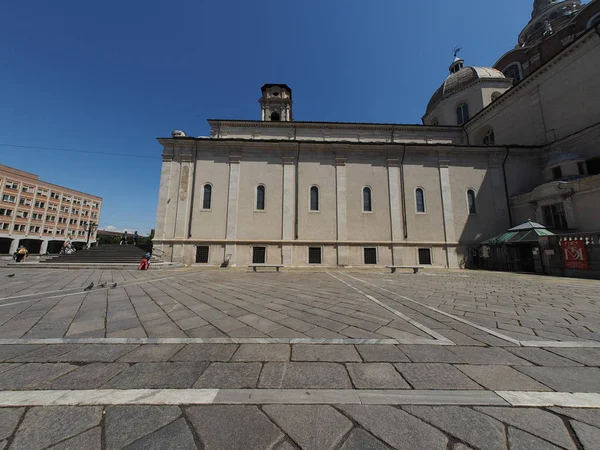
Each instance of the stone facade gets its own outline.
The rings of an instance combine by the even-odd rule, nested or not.
[[[600,67],[600,28],[587,30],[538,70],[513,87],[495,69],[476,68],[495,77],[472,79],[434,103],[424,119],[425,125],[292,122],[291,89],[285,85],[265,85],[261,99],[262,121],[210,120],[210,137],[195,138],[178,135],[158,140],[164,148],[155,240],[155,248],[169,261],[215,265],[243,266],[256,262],[294,266],[430,265],[444,267],[463,267],[469,247],[528,219],[546,222],[546,206],[561,203],[565,222],[560,224],[572,231],[598,231],[600,192],[600,106],[592,92],[600,91],[597,74]],[[463,126],[456,125],[456,115],[445,110],[456,103],[457,96],[480,99],[470,112],[470,118]],[[437,124],[425,121],[435,116],[441,119]],[[272,99],[273,92],[279,90],[280,98]]]

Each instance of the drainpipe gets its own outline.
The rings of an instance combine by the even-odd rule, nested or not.
[[[400,175],[402,194],[401,200],[402,208],[403,226],[404,240],[407,240],[408,236],[407,222],[406,215],[406,194],[405,190],[404,167],[404,162],[406,150],[406,146],[403,144],[403,152],[402,159],[400,165]]]
[[[510,149],[509,147],[506,147],[506,153],[502,166],[504,184],[505,194],[507,204],[509,221],[509,228],[513,228],[513,222],[511,210],[510,205],[508,189],[507,185],[506,168],[506,163],[509,155]]]
[[[297,155],[296,159],[295,178],[295,220],[294,224],[295,230],[295,240],[298,240],[299,236],[299,223],[298,219],[299,205],[298,206],[299,194],[298,190],[299,188],[299,166],[300,146],[300,142],[297,145]]]
[[[462,128],[466,136],[467,141],[467,145],[470,145],[470,139],[469,134],[466,129],[466,123],[464,123],[463,125],[462,123]]]
[[[197,164],[197,153],[198,141],[196,140],[195,144],[195,148],[193,156],[194,158],[194,162],[193,166],[194,168],[192,182],[192,188],[190,198],[191,207],[190,209],[188,227],[188,240],[192,235],[192,219],[193,213],[195,206],[194,207],[195,186],[196,182]]]

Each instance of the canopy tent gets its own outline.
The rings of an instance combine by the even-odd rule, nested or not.
[[[529,221],[510,229],[506,232],[488,239],[480,243],[481,245],[496,246],[521,243],[537,243],[540,236],[551,236],[555,234],[547,230],[545,226],[535,222]]]

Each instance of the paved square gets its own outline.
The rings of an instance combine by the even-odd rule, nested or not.
[[[418,275],[359,270],[287,271],[255,274],[241,270],[183,269],[149,271],[0,269],[0,448],[172,448],[377,449],[400,448],[464,449],[473,448],[600,448],[600,282],[481,272],[426,271]],[[83,289],[92,281],[96,285],[90,292]]]

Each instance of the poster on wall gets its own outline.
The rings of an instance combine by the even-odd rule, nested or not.
[[[564,263],[564,269],[570,269],[589,270],[589,266],[586,246],[584,240],[576,240],[570,241],[564,240],[560,243],[563,251]]]

